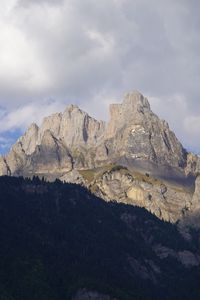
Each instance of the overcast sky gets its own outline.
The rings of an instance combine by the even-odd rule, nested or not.
[[[40,123],[43,117],[57,111],[61,111],[70,103],[75,103],[97,118],[108,119],[108,105],[113,102],[121,102],[124,93],[136,89],[148,97],[153,110],[160,116],[168,121],[171,127],[187,149],[200,152],[200,56],[200,0],[65,0],[1,0],[0,17],[0,152],[5,153],[11,144],[25,129],[32,122]]]

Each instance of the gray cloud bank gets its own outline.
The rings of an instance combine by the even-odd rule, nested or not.
[[[185,146],[200,152],[199,130],[200,126],[200,62],[199,58],[200,40],[200,20],[199,16],[200,2],[196,0],[103,0],[99,1],[89,0],[65,0],[61,1],[49,0],[2,0],[2,8],[0,15],[0,111],[1,118],[0,127],[2,132],[26,127],[34,117],[35,121],[40,121],[43,116],[55,110],[59,110],[69,103],[76,103],[96,117],[107,119],[107,110],[108,104],[114,101],[121,101],[124,92],[134,89],[140,90],[144,95],[148,96],[153,108],[160,116],[168,121]]]

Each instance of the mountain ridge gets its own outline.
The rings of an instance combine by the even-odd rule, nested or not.
[[[132,203],[146,208],[161,218],[175,222],[183,217],[192,208],[195,212],[195,207],[199,210],[195,194],[194,187],[196,178],[200,169],[200,157],[187,152],[171,129],[166,121],[162,120],[152,112],[147,98],[137,91],[125,94],[122,104],[110,104],[110,119],[108,123],[103,122],[91,117],[75,105],[69,105],[63,113],[56,113],[44,119],[40,128],[35,124],[31,125],[25,133],[13,146],[9,154],[0,158],[0,175],[8,175],[30,177],[37,175],[52,180],[58,178],[65,181],[83,184],[105,199]],[[128,168],[127,175],[121,170],[113,170],[113,165]],[[159,189],[153,180],[149,185],[148,176],[159,181]],[[93,174],[93,181],[88,182],[87,173]],[[139,181],[136,175],[137,171],[142,175]],[[116,189],[121,197],[117,199]],[[197,179],[196,188],[200,184]]]
[[[122,157],[124,154],[136,159],[142,159],[156,162],[163,165],[166,164],[175,167],[184,167],[186,164],[186,151],[170,129],[167,122],[159,119],[151,110],[149,102],[143,95],[136,91],[125,95],[122,104],[110,104],[110,120],[107,124],[103,121],[99,121],[91,117],[85,112],[75,105],[69,105],[63,113],[56,113],[48,117],[45,117],[40,127],[33,123],[24,134],[17,142],[11,150],[17,152],[16,146],[21,146],[23,152],[27,155],[33,154],[37,146],[41,145],[45,131],[50,130],[51,133],[57,140],[62,141],[63,145],[70,148],[83,147],[90,148],[98,146],[102,150],[97,153],[102,160],[107,156],[106,151],[111,152],[110,156],[116,156],[115,149],[108,144],[112,142],[116,143],[117,150]],[[127,145],[126,149],[122,148],[121,141],[125,141]],[[13,168],[11,163],[12,176],[18,171]],[[9,163],[9,154],[3,158],[8,160]],[[110,148],[108,150],[107,143]],[[140,146],[144,143],[144,147]],[[169,156],[173,154],[173,158]]]

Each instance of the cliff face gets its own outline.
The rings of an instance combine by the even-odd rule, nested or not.
[[[116,200],[144,207],[151,211],[159,217],[174,222],[179,219],[193,207],[193,202],[199,202],[193,196],[192,183],[189,179],[195,177],[200,169],[200,158],[186,151],[170,129],[166,121],[160,120],[151,110],[148,100],[137,91],[125,95],[123,102],[119,104],[111,104],[110,109],[110,119],[108,124],[94,119],[74,105],[69,105],[63,113],[57,113],[45,119],[40,127],[35,124],[31,125],[25,133],[12,148],[9,154],[0,158],[0,175],[29,176],[37,175],[46,177],[51,180],[58,178],[66,181],[84,184],[106,200]],[[134,180],[134,171],[159,179],[161,188],[152,180],[151,184],[145,179]],[[128,178],[119,172],[110,172],[110,165],[119,165],[126,166],[129,171]],[[89,185],[86,177],[82,176],[89,173],[94,175]],[[108,174],[99,173],[98,170],[106,170]],[[162,192],[165,185],[166,192]],[[85,170],[85,174],[80,173]]]
[[[71,169],[87,168],[97,167],[107,162],[116,161],[125,157],[134,161],[148,161],[156,163],[158,165],[167,165],[172,167],[183,168],[186,163],[186,153],[182,146],[166,122],[161,120],[151,111],[149,101],[136,91],[126,95],[122,104],[112,104],[110,107],[110,120],[108,124],[104,122],[95,120],[76,106],[71,105],[62,113],[58,113],[44,119],[40,129],[36,124],[32,124],[24,135],[18,141],[13,147],[10,153],[3,159],[1,159],[1,174],[11,173],[11,175],[29,173],[43,173],[53,170],[49,164],[52,161],[56,165],[57,171],[64,172]],[[71,157],[72,166],[68,166]],[[63,156],[67,156],[67,167],[66,162]],[[33,160],[35,167],[31,169]]]
[[[0,175],[21,175],[42,174],[47,175],[50,173],[63,174],[72,170],[73,166],[76,162],[80,164],[79,161],[83,150],[82,157],[88,148],[96,145],[103,135],[105,128],[105,123],[101,121],[99,122],[91,117],[86,113],[82,111],[77,106],[71,105],[65,109],[64,114],[58,113],[44,119],[40,129],[36,124],[32,124],[25,133],[12,148],[9,154],[5,157],[0,159]]]
[[[187,211],[191,209],[192,203],[192,192],[187,188],[180,185],[175,185],[168,182],[157,179],[123,168],[117,167],[112,169],[108,170],[98,175],[96,175],[94,180],[90,185],[91,189],[95,192],[95,194],[107,201],[115,200],[117,202],[121,202],[134,205],[141,207],[144,207],[149,211],[156,215],[159,218],[174,223],[182,217]]]
[[[105,138],[112,141],[112,148],[113,152],[120,153],[120,156],[124,156],[138,160],[148,160],[163,165],[169,165],[175,167],[183,167],[185,164],[186,156],[185,151],[180,143],[165,121],[160,120],[151,110],[148,100],[139,93],[137,92],[126,94],[122,104],[115,104],[110,106],[111,119],[106,129]]]

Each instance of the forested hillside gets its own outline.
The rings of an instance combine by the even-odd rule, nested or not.
[[[144,209],[123,204],[111,202],[107,203],[91,194],[83,187],[77,185],[61,183],[58,179],[55,183],[49,183],[34,177],[33,180],[13,177],[0,177],[0,300],[63,300],[71,299],[83,288],[89,291],[95,291],[119,300],[146,299],[150,300],[163,299],[200,299],[200,289],[199,285],[200,273],[200,257],[198,232],[192,232],[192,241],[185,240],[178,231],[176,226],[159,220]]]

